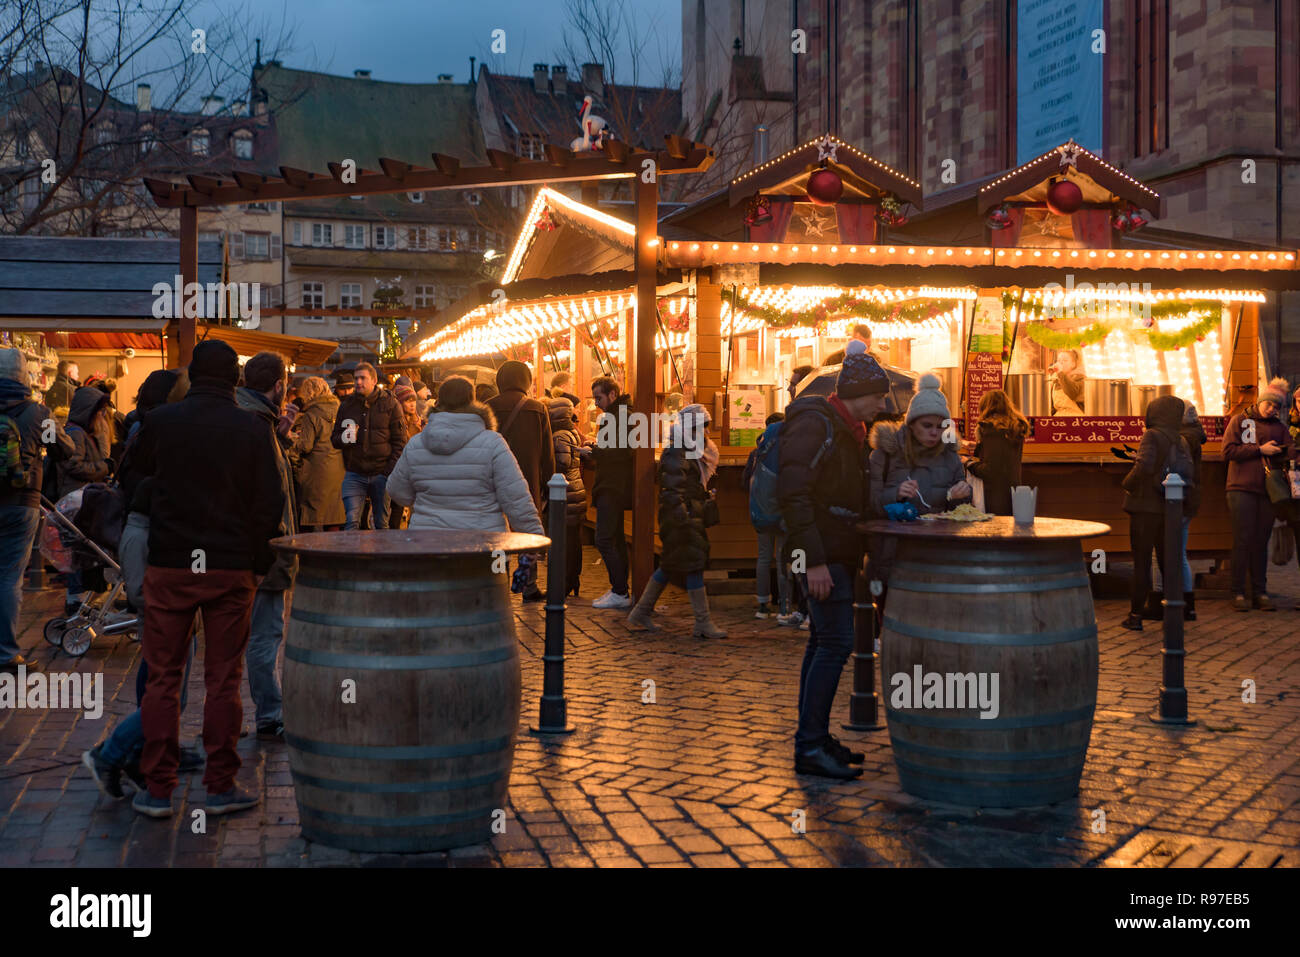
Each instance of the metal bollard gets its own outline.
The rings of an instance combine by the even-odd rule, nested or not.
[[[567,706],[564,694],[564,659],[566,572],[565,568],[567,484],[563,474],[555,473],[548,482],[550,548],[548,554],[547,587],[543,688],[540,701],[538,726],[530,729],[531,733],[539,735],[566,735],[576,730],[567,723]]]
[[[1184,670],[1185,657],[1184,640],[1184,587],[1181,556],[1182,552],[1181,528],[1183,515],[1183,490],[1185,484],[1179,475],[1172,472],[1164,479],[1166,510],[1165,514],[1164,603],[1162,666],[1162,681],[1157,708],[1149,717],[1155,723],[1185,726],[1196,724],[1195,719],[1188,718],[1188,704]]]
[[[881,589],[878,580],[868,585],[865,573],[860,569],[855,578],[854,620],[855,624],[855,647],[852,655],[853,667],[853,689],[850,700],[849,721],[840,726],[845,730],[863,732],[883,729],[887,726],[879,722],[879,697],[875,691],[875,673],[880,658],[875,648],[878,638],[876,597]]]

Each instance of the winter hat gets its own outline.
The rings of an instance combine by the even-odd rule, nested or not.
[[[409,385],[399,384],[393,389],[395,397],[399,403],[404,402],[409,399],[416,399],[418,398],[414,390]]]
[[[1199,419],[1198,412],[1195,405],[1189,402],[1185,402],[1183,418],[1183,425],[1192,426],[1199,425]]]
[[[462,409],[471,405],[475,400],[475,391],[474,384],[464,377],[458,376],[452,376],[441,383],[438,390],[437,405],[441,411],[453,411]]]
[[[528,392],[532,383],[532,373],[530,369],[525,363],[515,360],[505,361],[496,371],[496,386],[500,392],[514,390]]]
[[[149,374],[141,385],[136,398],[136,404],[138,409],[147,410],[165,404],[178,379],[177,373],[170,370],[155,370]]]
[[[1270,401],[1281,407],[1285,407],[1288,403],[1289,386],[1285,378],[1277,377],[1270,381],[1267,385],[1260,388],[1257,402]]]
[[[22,351],[16,348],[6,347],[0,349],[0,378],[14,380],[26,385],[29,381],[26,369],[26,361]]]
[[[888,375],[875,358],[863,352],[845,356],[836,382],[836,394],[844,400],[868,395],[883,394],[889,391],[890,385]]]
[[[231,346],[221,340],[209,339],[199,343],[194,347],[189,367],[189,376],[192,381],[201,378],[212,378],[232,387],[238,383],[240,375],[238,355]]]
[[[845,350],[846,356],[864,353],[867,351],[867,345],[863,340],[853,339],[847,345]]]
[[[411,380],[409,376],[403,374],[396,377],[394,381],[394,387],[401,386],[411,387]]]
[[[919,379],[917,392],[908,406],[906,421],[909,425],[918,418],[930,415],[939,416],[942,420],[950,417],[947,401],[940,388],[942,383],[938,376],[932,373],[926,373]]]
[[[335,387],[355,387],[355,378],[353,372],[346,370],[336,372],[333,376],[335,383]]]

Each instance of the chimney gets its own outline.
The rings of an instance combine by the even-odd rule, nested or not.
[[[598,63],[584,63],[582,67],[582,84],[586,91],[597,97],[602,97],[604,93],[603,65]]]
[[[209,95],[202,98],[202,103],[201,114],[205,116],[210,116],[215,115],[220,112],[224,102],[224,97],[213,95]]]
[[[371,70],[367,69],[354,69],[353,74],[354,78],[366,80],[371,79]]]
[[[476,83],[476,75],[475,71],[476,57],[471,56],[469,59],[470,61],[470,70],[469,83]]]
[[[562,96],[566,94],[567,90],[567,67],[562,65],[554,65],[552,68],[551,78],[552,92],[558,96]]]
[[[768,128],[763,124],[757,124],[754,129],[754,167],[767,162],[768,158]]]
[[[151,85],[146,83],[139,83],[137,86],[137,108],[138,112],[149,112],[152,110],[151,101]]]
[[[537,93],[545,93],[549,92],[548,81],[548,73],[549,65],[544,63],[534,63],[533,68],[533,73],[534,91]]]
[[[442,73],[444,74],[438,74],[437,79],[439,84],[450,84],[454,82],[453,74]]]

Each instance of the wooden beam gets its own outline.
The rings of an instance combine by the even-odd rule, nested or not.
[[[180,238],[178,271],[182,284],[181,293],[182,307],[181,314],[169,322],[167,330],[167,366],[174,368],[189,364],[197,338],[196,317],[185,317],[184,301],[185,292],[191,283],[198,283],[198,253],[197,206],[187,206],[180,209]]]
[[[666,148],[669,155],[678,160],[685,159],[694,144],[689,139],[673,134],[666,134],[665,137]]]
[[[505,171],[509,171],[519,159],[516,155],[503,151],[490,148],[486,150],[490,165],[494,168]]]
[[[248,190],[255,190],[268,182],[268,178],[261,174],[253,173],[242,171],[233,171],[228,175],[242,188]]]
[[[460,166],[460,162],[457,158],[434,152],[431,156],[438,171],[447,176],[454,176],[459,172]]]
[[[211,195],[213,191],[223,185],[222,180],[198,174],[187,174],[186,178],[195,190],[206,195]]]
[[[656,410],[655,344],[657,295],[657,227],[658,193],[657,176],[647,183],[639,176],[633,180],[635,195],[635,238],[636,310],[630,337],[632,348],[627,357],[627,370],[632,383],[634,409],[647,417],[647,422]],[[654,449],[651,441],[633,451],[633,528],[631,554],[632,589],[637,596],[644,590],[653,572],[654,524],[656,493]]]
[[[323,199],[413,191],[540,184],[595,179],[618,179],[641,175],[645,158],[654,160],[657,176],[706,171],[715,159],[712,148],[696,144],[682,160],[665,151],[633,150],[621,143],[611,150],[567,154],[548,148],[548,162],[517,162],[507,171],[490,165],[449,170],[416,167],[398,160],[380,159],[381,173],[358,171],[357,184],[340,184],[333,176],[281,167],[282,180],[271,179],[252,189],[238,183],[223,185],[208,195],[189,188],[174,189],[164,196],[154,194],[160,207],[204,206],[317,198]],[[615,156],[622,152],[622,161]]]
[[[158,205],[170,205],[166,202],[174,191],[174,184],[167,181],[146,177],[142,181]]]
[[[631,152],[630,147],[624,142],[611,139],[604,143],[603,150],[610,162],[618,164],[625,164]]]
[[[568,166],[575,154],[572,150],[564,147],[552,144],[545,144],[544,151],[548,161],[551,165],[562,169]]]

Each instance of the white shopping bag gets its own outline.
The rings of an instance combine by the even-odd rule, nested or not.
[[[972,506],[982,512],[986,511],[985,506],[985,490],[984,483],[982,479],[968,472],[967,477],[968,484],[972,486]]]

